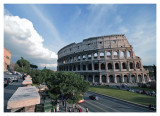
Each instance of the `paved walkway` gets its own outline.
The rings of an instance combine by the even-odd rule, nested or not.
[[[8,101],[17,89],[18,87],[22,87],[23,86],[22,83],[23,80],[21,79],[20,78],[18,82],[14,82],[8,85],[8,86],[4,88],[4,112],[9,112],[11,111],[7,109],[7,103]]]
[[[74,106],[70,104],[67,103],[67,110],[69,113],[69,108],[71,108],[71,112],[79,112],[77,109],[73,108]],[[65,112],[65,106],[62,105],[62,103],[59,103],[59,111],[57,112]],[[78,104],[77,103],[77,107],[82,109],[82,112],[86,112],[86,109]]]

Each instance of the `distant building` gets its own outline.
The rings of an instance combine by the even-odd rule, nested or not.
[[[11,54],[11,52],[5,48],[4,49],[4,71],[7,71],[10,64]]]
[[[95,37],[84,39],[83,42],[77,43],[73,43],[64,47],[58,51],[58,63],[57,70],[60,71],[71,71],[84,75],[85,80],[89,81],[91,83],[124,83],[136,83],[141,82],[146,83],[150,80],[149,75],[149,71],[145,70],[142,64],[141,58],[137,56],[135,56],[133,49],[133,48],[129,43],[127,39],[124,34],[119,34],[121,35],[111,35]]]

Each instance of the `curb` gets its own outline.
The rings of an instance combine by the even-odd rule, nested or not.
[[[112,98],[113,99],[119,100],[125,102],[136,105],[143,107],[148,108],[148,106],[139,104],[137,103],[132,102],[125,100],[124,100],[110,96],[98,93],[92,91],[88,91],[91,92],[101,95]]]

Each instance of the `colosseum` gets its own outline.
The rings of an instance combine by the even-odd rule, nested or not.
[[[58,51],[58,63],[57,70],[60,71],[71,71],[84,75],[85,80],[87,80],[91,83],[93,84],[95,83],[99,84],[120,83],[134,83],[134,84],[139,82],[144,83],[150,81],[149,75],[149,71],[145,70],[143,67],[142,62],[140,57],[136,56],[135,55],[132,45],[130,45],[127,39],[124,34],[120,34],[118,35],[109,35],[96,37],[92,37],[87,39],[84,39],[83,42],[70,44],[64,47]]]

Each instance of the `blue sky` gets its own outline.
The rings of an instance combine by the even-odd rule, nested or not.
[[[82,41],[87,38],[96,36],[116,34],[125,34],[129,42],[133,47],[136,56],[141,57],[143,65],[151,65],[156,64],[156,4],[5,4],[4,7],[5,11],[4,16],[4,28],[4,46],[12,52],[12,62],[16,61],[22,56],[28,60],[32,63],[42,67],[46,66],[52,69],[56,69],[57,57],[57,51],[66,45],[75,42],[77,43]],[[22,41],[20,44],[18,40]],[[34,29],[34,33],[30,33],[33,31]]]

